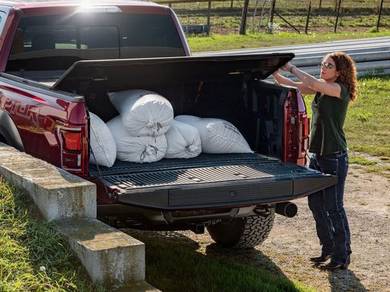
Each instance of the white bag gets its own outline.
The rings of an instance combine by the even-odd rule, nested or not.
[[[168,100],[154,92],[144,90],[140,90],[131,90],[109,93],[111,102],[112,102],[121,115],[123,124],[131,136],[157,136],[165,134],[168,130],[174,115],[172,106]]]
[[[166,134],[167,142],[168,146],[165,158],[192,158],[198,156],[201,152],[201,141],[199,133],[197,129],[191,125],[187,124],[174,120],[172,123],[170,128]]]
[[[217,154],[222,153],[253,153],[245,139],[235,126],[226,120],[210,118],[201,118],[193,116],[182,115],[175,118],[177,120],[191,125],[198,129],[200,135],[202,151],[205,153]]]
[[[113,165],[116,159],[116,145],[112,134],[106,124],[96,115],[90,112],[90,147],[91,145],[90,161],[91,163],[109,167]]]
[[[122,161],[136,162],[140,163],[147,162],[155,162],[161,160],[165,156],[167,149],[167,143],[165,135],[161,135],[156,137],[146,136],[130,136],[128,132],[125,128],[122,123],[121,117],[119,116],[107,122],[107,125],[111,131],[116,142],[117,146],[117,158]]]

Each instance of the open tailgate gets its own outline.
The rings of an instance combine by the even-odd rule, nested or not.
[[[257,154],[203,154],[196,158],[190,159],[164,159],[158,162],[147,164],[130,163],[117,161],[112,168],[99,167],[99,171],[91,165],[91,175],[97,177],[109,188],[116,191],[118,195],[118,201],[122,203],[147,207],[166,209],[181,209],[213,207],[228,207],[279,202],[290,200],[301,197],[333,185],[337,182],[337,177],[320,173],[320,172],[290,163],[283,163],[276,159]]]

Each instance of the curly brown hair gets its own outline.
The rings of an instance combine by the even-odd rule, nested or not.
[[[330,54],[328,54],[325,58],[330,56],[336,65],[336,69],[339,73],[339,77],[335,80],[341,83],[346,86],[350,94],[350,98],[353,102],[357,97],[357,72],[354,60],[350,56],[343,52],[334,52]]]

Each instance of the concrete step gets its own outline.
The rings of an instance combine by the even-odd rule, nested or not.
[[[69,173],[50,164],[25,153],[21,152],[10,146],[0,143],[0,173],[7,181],[28,193],[34,201],[45,219],[49,221],[58,219],[79,217],[96,218],[96,186],[92,183]]]
[[[56,223],[59,232],[67,238],[71,247],[83,264],[94,282],[99,283],[106,287],[110,287],[114,289],[120,287],[125,283],[141,281],[145,280],[145,248],[143,243],[120,231],[105,224],[98,220],[89,218],[77,218],[75,219],[68,219],[57,221]]]
[[[69,173],[50,164],[2,143],[0,143],[0,176],[4,177],[11,184],[27,193],[32,199],[46,220],[55,222],[58,231],[67,239],[70,246],[86,269],[93,282],[101,284],[110,291],[145,291],[159,291],[144,281],[145,277],[145,248],[143,243],[120,231],[107,225],[96,219],[96,186],[92,183]]]

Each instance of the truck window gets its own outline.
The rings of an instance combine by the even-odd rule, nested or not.
[[[6,20],[6,13],[4,11],[0,11],[0,37],[2,34],[3,30]]]
[[[180,56],[185,55],[183,46],[174,23],[169,15],[146,14],[101,13],[93,15],[76,14],[67,16],[41,16],[25,17],[21,19],[15,35],[11,52],[7,65],[7,71],[65,70],[78,60],[147,57]]]

